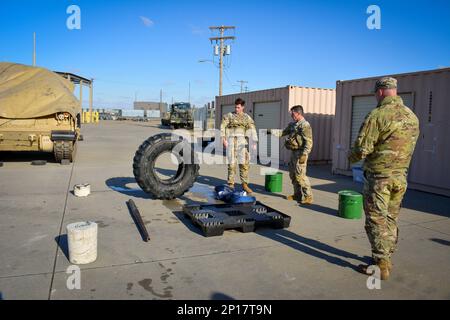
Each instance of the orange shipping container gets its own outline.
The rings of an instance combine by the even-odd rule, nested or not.
[[[335,89],[330,89],[314,88],[291,86],[286,87],[220,96],[216,96],[216,128],[220,128],[220,125],[223,115],[234,110],[234,101],[239,97],[246,101],[246,106],[245,111],[254,119],[257,129],[284,129],[292,120],[289,113],[290,108],[298,104],[303,105],[305,112],[305,117],[310,123],[312,127],[314,144],[309,160],[313,162],[331,162],[331,141],[333,129],[333,122],[335,110]],[[289,156],[290,152],[283,147],[280,139],[280,164],[287,164],[289,160]]]

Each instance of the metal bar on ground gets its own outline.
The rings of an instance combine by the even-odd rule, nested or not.
[[[132,215],[138,228],[141,233],[142,237],[145,242],[148,242],[150,239],[148,232],[145,226],[139,211],[136,206],[133,200],[131,198],[127,203],[127,204]]]

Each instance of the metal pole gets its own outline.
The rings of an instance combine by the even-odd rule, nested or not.
[[[92,119],[92,115],[93,99],[93,79],[91,79],[90,86],[89,85],[90,90],[89,95],[89,102],[90,116]]]
[[[127,203],[129,209],[134,221],[138,228],[144,241],[147,242],[151,239],[150,238],[148,232],[142,219],[142,217],[140,213],[133,200],[131,198]]]
[[[223,38],[224,34],[224,30],[223,25],[220,29],[220,38],[221,36],[220,43],[220,50],[219,55],[220,63],[220,67],[219,86],[219,96],[223,95],[222,94],[222,82],[223,64],[223,45],[224,41]]]
[[[79,94],[80,106],[81,110],[83,106],[82,101],[83,97],[82,92],[83,81],[80,81],[80,85],[79,83],[80,86],[79,91],[80,89]]]

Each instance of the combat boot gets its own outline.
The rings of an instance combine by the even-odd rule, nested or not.
[[[249,194],[253,193],[253,190],[249,188],[248,184],[247,183],[243,183],[242,186],[243,190]]]
[[[307,205],[313,204],[313,198],[312,196],[310,197],[306,197],[304,200],[300,201],[300,204]]]
[[[390,269],[392,266],[389,260],[381,259],[380,259],[377,264],[380,269],[380,276],[381,280],[388,280],[388,279],[390,275]]]
[[[300,199],[294,194],[292,195],[286,196],[286,200],[291,200],[300,201]]]
[[[228,185],[227,183],[228,187],[234,190],[234,183],[228,183]]]
[[[371,265],[377,265],[380,270],[380,279],[383,280],[388,280],[389,276],[390,276],[390,272],[392,268],[392,264],[390,260],[384,259],[378,259],[374,260],[374,263],[367,265],[359,265],[358,268],[360,272],[364,274],[371,275],[373,274],[373,272],[369,272],[368,269]]]

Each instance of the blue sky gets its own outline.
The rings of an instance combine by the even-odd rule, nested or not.
[[[137,1],[50,0],[46,1],[2,0],[0,6],[0,60],[28,64],[32,63],[32,33],[37,32],[37,64],[50,69],[72,72],[95,79],[94,102],[97,108],[131,107],[136,95],[139,100],[159,100],[159,90],[163,90],[163,101],[187,101],[191,82],[191,101],[198,106],[214,99],[218,92],[218,69],[211,63],[198,63],[198,59],[213,59],[213,51],[209,39],[212,35],[208,27],[214,25],[234,25],[236,39],[232,44],[232,55],[226,58],[227,66],[224,78],[224,95],[240,91],[238,80],[246,80],[250,91],[291,85],[334,88],[336,80],[433,69],[450,65],[450,1],[310,1],[234,1]],[[66,28],[67,6],[77,4],[81,10],[81,30],[70,30]],[[366,26],[367,6],[377,4],[381,10],[381,30],[369,30]]]

